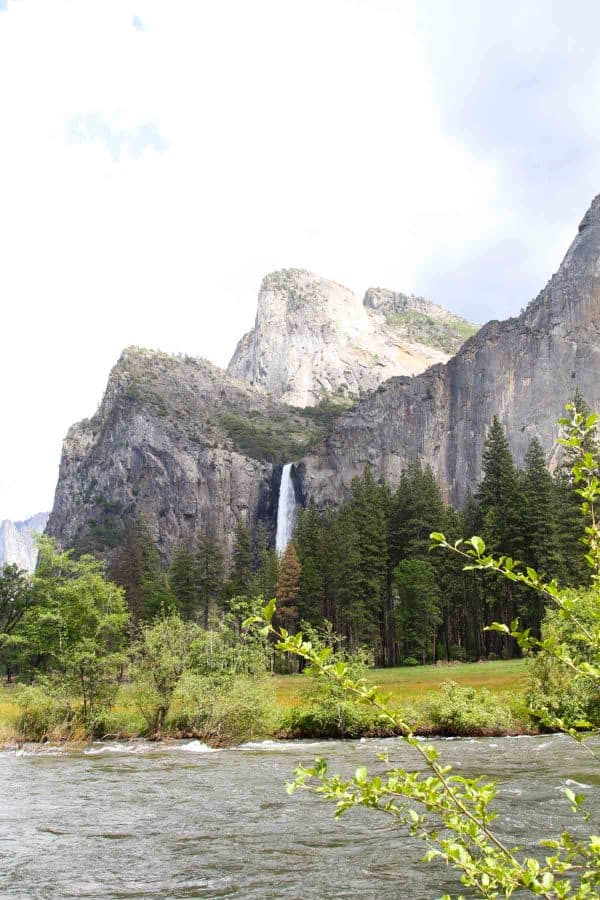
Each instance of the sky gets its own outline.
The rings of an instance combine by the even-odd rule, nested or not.
[[[111,368],[123,348],[133,344],[204,357],[225,366],[241,334],[252,326],[260,282],[265,273],[288,266],[305,268],[343,283],[361,295],[370,285],[423,294],[476,322],[518,314],[556,269],[594,195],[600,191],[600,8],[594,0],[485,3],[476,0],[63,0],[0,0],[0,377],[2,408],[0,451],[0,518],[20,519],[51,507],[63,437],[71,423],[94,414]]]

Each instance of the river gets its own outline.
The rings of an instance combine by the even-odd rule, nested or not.
[[[230,750],[211,751],[196,740],[169,746],[143,743],[95,745],[82,752],[33,747],[0,753],[0,897],[57,900],[65,898],[264,898],[421,898],[429,900],[457,887],[450,873],[440,864],[419,864],[424,846],[393,827],[387,818],[365,810],[352,811],[335,824],[331,806],[307,794],[287,796],[283,785],[298,760],[307,762],[321,754],[346,773],[366,761],[373,772],[382,766],[375,755],[385,749],[398,764],[414,764],[414,753],[397,739],[352,741],[257,743]],[[446,759],[466,774],[484,773],[500,783],[498,832],[526,847],[569,826],[573,819],[562,791],[566,785],[588,794],[591,809],[600,814],[600,777],[594,759],[565,736],[437,741]]]

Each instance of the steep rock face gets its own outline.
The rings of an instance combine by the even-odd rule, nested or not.
[[[487,323],[446,365],[437,365],[415,378],[392,378],[339,419],[329,437],[303,462],[304,490],[322,504],[337,503],[345,493],[353,476],[361,472],[367,463],[394,484],[411,457],[430,464],[450,499],[460,504],[478,481],[485,438],[492,417],[497,414],[506,428],[515,458],[521,462],[531,437],[537,435],[547,449],[551,465],[555,458],[556,420],[578,386],[594,410],[600,410],[600,195],[592,203],[562,264],[547,286],[518,318]]]
[[[34,572],[37,558],[37,548],[35,544],[35,536],[44,532],[48,518],[49,513],[39,513],[23,521],[12,521],[7,519],[0,522],[0,567],[7,564],[16,564],[19,568],[29,572]]]
[[[420,373],[433,364],[447,360],[449,353],[458,348],[472,330],[468,323],[426,300],[377,289],[369,290],[363,302],[344,286],[302,270],[285,270],[268,275],[263,281],[259,295],[255,328],[241,339],[228,368],[229,374],[267,390],[276,398],[288,404],[301,407],[312,406],[331,393],[355,397],[374,389],[382,382],[394,375]],[[458,322],[467,332],[459,335]]]
[[[90,550],[110,558],[123,537],[124,522],[143,514],[164,559],[169,559],[176,544],[191,541],[196,532],[209,528],[226,550],[230,552],[235,527],[241,519],[251,524],[257,515],[270,520],[276,500],[271,493],[274,465],[266,440],[274,441],[273,428],[261,430],[261,423],[274,421],[280,412],[269,398],[236,381],[206,361],[132,348],[125,351],[110,375],[105,395],[96,416],[72,426],[64,442],[58,485],[47,531],[64,545]],[[288,441],[295,428],[300,434],[305,422],[290,413],[280,426]]]

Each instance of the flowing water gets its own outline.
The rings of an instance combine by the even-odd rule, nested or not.
[[[95,745],[82,752],[37,748],[0,752],[0,896],[5,900],[62,900],[66,898],[366,898],[434,898],[457,887],[450,873],[440,864],[422,865],[423,845],[392,827],[389,820],[370,811],[356,810],[334,823],[331,806],[307,794],[287,796],[283,786],[297,760],[308,762],[315,754],[325,755],[341,770],[348,773],[367,759],[373,772],[382,765],[375,756],[385,748],[396,763],[414,764],[414,752],[397,739],[379,740],[249,744],[233,750],[212,751],[196,740],[167,746],[143,743]],[[439,741],[444,757],[466,774],[484,773],[497,779],[500,787],[498,830],[507,839],[526,846],[558,832],[573,821],[562,791],[566,785],[585,792],[595,813],[600,814],[600,781],[594,759],[564,736]]]
[[[279,495],[277,518],[276,541],[276,550],[278,555],[282,556],[286,549],[292,537],[295,520],[296,504],[295,491],[292,476],[292,463],[284,464],[282,472]]]

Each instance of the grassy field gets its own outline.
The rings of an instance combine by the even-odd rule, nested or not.
[[[421,700],[426,694],[437,690],[443,682],[451,680],[463,686],[486,688],[496,694],[514,693],[522,690],[526,679],[526,661],[522,659],[517,660],[468,663],[444,666],[423,666],[376,669],[370,670],[367,679],[371,684],[379,686],[397,702]],[[306,684],[307,680],[304,675],[275,675],[277,702],[283,707],[294,706],[299,700],[299,693]]]
[[[526,678],[526,664],[524,660],[514,660],[460,664],[445,666],[420,666],[369,670],[368,681],[381,687],[398,704],[422,700],[426,695],[436,691],[443,682],[451,680],[463,686],[486,688],[498,696],[510,694],[512,698],[523,689]],[[282,711],[301,703],[301,691],[311,683],[304,675],[277,675],[273,677],[277,707]],[[113,710],[120,728],[133,735],[143,729],[144,723],[139,713],[133,705],[130,685],[122,685]],[[17,715],[15,687],[1,686],[0,691],[0,742],[14,739],[14,725]]]

